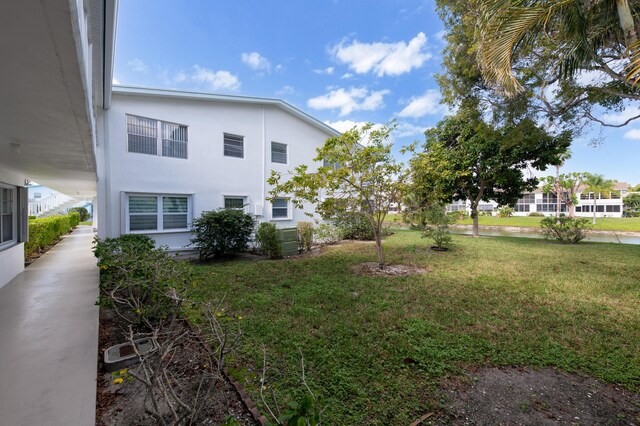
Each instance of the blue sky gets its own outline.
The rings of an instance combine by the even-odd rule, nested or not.
[[[193,0],[179,2],[162,0],[120,0],[115,67],[115,82],[123,84],[281,98],[342,131],[360,122],[384,123],[395,117],[400,126],[394,137],[394,151],[415,140],[424,141],[422,132],[439,121],[447,111],[439,102],[438,88],[434,76],[441,71],[440,51],[443,47],[443,26],[436,14],[434,0],[296,0],[229,1]],[[572,145],[573,155],[562,171],[587,171],[634,184],[640,183],[640,123],[619,129],[604,129],[604,143],[597,147],[590,146],[589,140],[601,134],[599,128]],[[625,112],[611,118],[620,120]]]

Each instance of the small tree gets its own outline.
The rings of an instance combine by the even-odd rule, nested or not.
[[[317,155],[314,161],[325,163],[315,171],[310,171],[308,165],[300,165],[292,172],[293,176],[287,182],[281,182],[281,174],[273,171],[267,182],[274,187],[270,192],[270,197],[274,198],[281,194],[290,194],[292,202],[296,207],[302,208],[305,201],[314,204],[316,211],[324,217],[330,217],[337,212],[359,212],[365,216],[372,227],[377,250],[378,261],[380,268],[384,268],[384,256],[382,246],[383,221],[393,204],[399,202],[404,180],[403,167],[395,161],[391,151],[391,145],[387,143],[391,132],[396,125],[385,125],[380,128],[374,128],[370,122],[360,128],[356,127],[340,135],[328,139],[323,146],[317,149]]]
[[[255,227],[255,221],[254,217],[240,210],[232,209],[219,209],[221,210],[203,212],[201,216],[193,221],[194,232],[194,238],[190,241],[199,251],[200,261],[205,260],[213,256],[234,255],[240,252],[247,250],[249,242]]]
[[[575,212],[575,205],[578,203],[577,190],[584,185],[588,174],[583,172],[573,172],[575,173],[562,174],[555,176],[548,176],[542,179],[543,187],[542,189],[544,193],[554,193],[560,202],[565,193],[566,195],[565,202],[567,206],[569,217],[573,217]],[[561,209],[558,207],[557,212]]]
[[[598,174],[587,174],[585,181],[587,186],[583,192],[589,193],[589,192],[593,193],[593,220],[592,222],[595,226],[596,222],[596,209],[597,203],[596,201],[599,193],[602,197],[602,194],[612,191],[616,182],[615,180],[605,179],[602,175]]]
[[[427,224],[426,225],[423,232],[423,237],[432,238],[438,249],[442,249],[451,242],[452,239],[448,227],[456,220],[451,216],[446,214],[444,206],[440,204],[431,204],[425,211],[424,216]]]
[[[634,193],[628,195],[623,199],[624,207],[626,214],[630,213],[632,214],[636,212],[640,207],[640,193]]]

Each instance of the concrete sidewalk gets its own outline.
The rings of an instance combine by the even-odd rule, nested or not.
[[[0,290],[0,425],[66,425],[95,425],[95,412],[98,334],[98,308],[95,304],[97,298],[99,274],[91,249],[93,234],[91,227],[80,226]]]

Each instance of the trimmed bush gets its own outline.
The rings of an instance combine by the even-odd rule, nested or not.
[[[262,222],[258,227],[256,234],[256,241],[262,254],[270,256],[272,258],[283,258],[283,249],[279,239],[275,224],[267,222]]]
[[[214,256],[233,256],[248,249],[248,245],[251,240],[251,236],[255,228],[255,220],[253,216],[237,209],[222,209],[215,211],[203,212],[201,216],[193,221],[193,228],[194,237],[190,242],[199,250],[199,256],[201,261]]]
[[[463,220],[470,216],[468,214],[467,212],[463,210],[458,210],[460,211],[455,211],[447,212],[447,216],[448,215],[452,217],[457,221]]]
[[[591,228],[589,219],[585,218],[577,218],[561,217],[557,218],[551,217],[547,217],[541,220],[542,231],[546,238],[558,240],[563,243],[575,244],[585,238],[587,233]]]
[[[313,242],[313,233],[314,231],[312,222],[298,222],[297,227],[299,252],[310,252]]]
[[[546,216],[542,213],[538,212],[532,212],[528,214],[528,216],[533,217],[542,217]]]
[[[335,226],[339,228],[344,239],[363,240],[374,240],[374,232],[371,223],[364,214],[356,213],[343,213],[336,217],[333,222]]]
[[[88,220],[89,218],[89,214],[88,210],[84,207],[74,207],[69,209],[69,212],[75,212],[79,213],[80,217],[80,222],[84,222]]]
[[[25,243],[25,255],[30,256],[35,254],[58,241],[62,235],[69,233],[72,229],[78,225],[79,221],[79,214],[74,212],[67,215],[54,216],[43,218],[29,219],[29,241]]]
[[[343,239],[340,229],[332,224],[328,223],[321,223],[314,229],[313,234],[315,241],[325,244],[332,244],[337,242]]]

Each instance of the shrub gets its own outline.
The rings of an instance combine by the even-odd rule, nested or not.
[[[94,254],[98,259],[98,265],[100,269],[100,290],[98,302],[100,306],[114,308],[120,317],[133,324],[143,325],[151,328],[157,323],[175,318],[180,305],[179,294],[185,291],[191,282],[191,270],[188,264],[177,260],[168,253],[165,248],[156,248],[152,239],[143,235],[124,235],[118,238],[94,239]]]
[[[466,211],[462,210],[458,210],[460,211],[455,211],[447,212],[447,215],[454,218],[454,220],[458,221],[466,219],[469,216]]]
[[[454,218],[446,213],[443,206],[439,205],[432,205],[427,209],[426,214],[427,225],[423,233],[423,237],[432,238],[438,248],[442,248],[450,243],[452,239],[448,227],[454,222]]]
[[[79,213],[80,217],[80,222],[84,222],[88,220],[89,218],[89,214],[88,210],[84,207],[74,207],[69,209],[69,212],[75,212]]]
[[[298,222],[297,226],[298,238],[298,246],[300,252],[310,252],[313,242],[313,224],[310,222]]]
[[[482,210],[478,211],[478,216],[492,216],[493,214],[493,212],[491,211],[485,210]]]
[[[374,232],[371,223],[364,214],[358,213],[342,213],[334,219],[334,225],[338,227],[344,239],[365,240],[374,240]]]
[[[528,216],[533,217],[544,217],[545,215],[543,213],[539,212],[532,212],[528,214]]]
[[[29,241],[24,245],[26,255],[32,255],[55,243],[63,235],[70,232],[79,222],[79,217],[78,213],[72,213],[68,215],[51,216],[45,218],[29,219]]]
[[[283,249],[279,239],[275,224],[267,222],[262,222],[258,227],[256,234],[256,242],[258,243],[261,253],[269,256],[272,258],[283,258]]]
[[[503,218],[507,218],[511,217],[513,213],[513,209],[511,207],[505,206],[498,209],[498,217]]]
[[[235,255],[240,252],[246,251],[255,227],[255,221],[254,217],[240,210],[232,209],[219,209],[221,210],[203,212],[200,217],[194,220],[194,237],[190,242],[198,249],[200,260],[204,260],[214,256],[231,255]]]
[[[328,223],[321,223],[314,229],[313,234],[315,241],[325,244],[330,244],[335,243],[343,239],[340,229],[332,224]]]
[[[542,231],[546,238],[555,239],[561,242],[575,244],[584,239],[591,226],[588,218],[577,218],[561,217],[557,218],[551,217],[546,217],[541,222]]]

